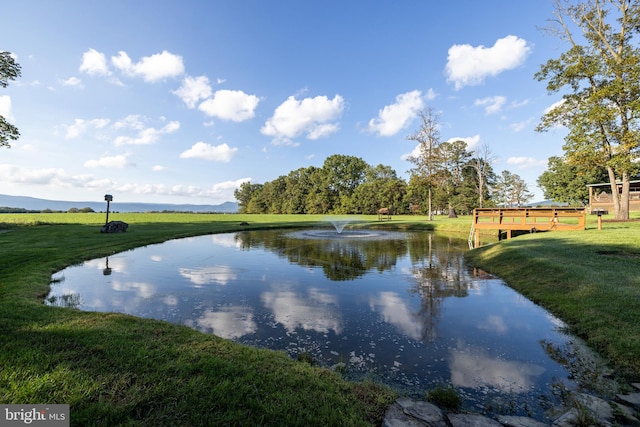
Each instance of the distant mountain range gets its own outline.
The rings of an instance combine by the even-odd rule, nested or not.
[[[48,209],[54,211],[67,211],[73,208],[81,209],[84,208],[90,208],[97,212],[106,211],[106,202],[63,201],[51,200],[28,197],[4,195],[0,194],[0,207],[17,208],[29,210],[40,211]],[[237,203],[233,202],[227,202],[215,205],[170,204],[152,203],[130,203],[113,201],[110,205],[110,210],[116,212],[138,212],[161,211],[196,212],[237,213],[238,209]]]

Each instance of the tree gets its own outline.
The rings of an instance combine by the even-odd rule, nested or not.
[[[448,214],[449,218],[457,218],[454,205],[454,200],[458,193],[457,190],[463,179],[463,170],[471,155],[467,150],[467,143],[461,140],[456,140],[451,142],[444,142],[440,144],[437,150],[437,154],[440,162],[440,180],[439,185],[446,191]]]
[[[512,172],[505,170],[500,173],[497,177],[493,190],[493,197],[497,205],[505,207],[511,207],[513,202],[511,197],[512,177]]]
[[[345,213],[376,214],[379,209],[384,207],[388,208],[395,214],[405,213],[407,209],[405,198],[407,193],[407,185],[405,181],[397,177],[396,171],[389,166],[380,164],[374,167],[369,167],[365,175],[366,177],[364,182],[358,186],[349,199],[342,207]]]
[[[363,182],[367,171],[370,167],[363,159],[353,156],[340,155],[336,154],[328,157],[323,164],[322,168],[326,175],[329,185],[337,200],[342,196],[350,196],[355,191],[356,187]]]
[[[478,178],[475,170],[473,167],[473,158],[464,166],[463,171],[462,180],[456,188],[456,194],[452,200],[453,205],[455,206],[456,212],[466,214],[471,214],[474,208],[479,207],[478,184]],[[490,199],[489,190],[489,186],[484,183],[482,198],[484,203]],[[492,179],[490,182],[493,183]]]
[[[528,187],[526,183],[520,176],[516,174],[512,174],[511,198],[514,204],[518,207],[522,206],[529,202],[532,198],[533,194],[529,192]]]
[[[497,177],[494,189],[494,199],[498,205],[501,205],[505,207],[520,207],[528,202],[533,196],[528,190],[526,182],[518,175],[514,174],[507,170],[505,170]]]
[[[242,213],[251,213],[250,208],[251,200],[262,190],[263,184],[253,184],[248,181],[242,183],[238,189],[234,190],[234,196],[238,202],[239,212]]]
[[[552,93],[560,92],[564,88],[568,88],[561,102],[543,116],[536,130],[543,131],[562,124],[569,130],[563,148],[569,163],[598,165],[606,168],[610,182],[616,219],[629,219],[629,207],[630,179],[638,170],[640,123],[640,48],[637,40],[640,23],[640,2],[636,0],[591,0],[573,5],[570,0],[555,0],[553,26],[547,31],[568,43],[569,49],[558,58],[549,60],[535,76],[540,81],[547,80],[547,90]],[[574,35],[574,31],[583,35],[579,41]],[[614,13],[610,13],[609,7],[615,7]],[[621,192],[617,189],[621,182]]]
[[[365,181],[372,181],[380,179],[398,179],[396,171],[390,166],[386,165],[378,164],[377,166],[368,168],[365,174]]]
[[[474,171],[476,176],[476,183],[475,187],[478,200],[478,207],[483,209],[484,205],[485,197],[488,191],[488,187],[495,177],[491,165],[495,159],[492,154],[489,146],[485,144],[482,144],[474,150],[472,159],[470,160],[469,165]]]
[[[410,171],[411,174],[420,177],[417,181],[425,183],[427,187],[428,207],[429,220],[433,220],[432,197],[432,188],[434,184],[437,172],[437,148],[440,143],[439,126],[438,119],[439,115],[430,109],[420,111],[421,124],[419,129],[415,132],[406,138],[410,140],[417,141],[419,150],[418,154],[410,156],[408,160],[415,165]]]
[[[21,75],[21,68],[10,53],[3,50],[0,54],[0,87],[5,88],[8,86],[9,80],[14,80]],[[18,129],[13,125],[7,122],[5,118],[0,114],[0,147],[5,146],[10,148],[9,140],[17,140],[20,135]]]
[[[589,201],[589,193],[587,185],[605,181],[607,174],[605,168],[591,165],[577,165],[569,163],[564,157],[553,156],[548,159],[548,163],[547,170],[541,174],[537,181],[538,185],[543,189],[545,198],[551,199],[557,202],[564,202],[574,205],[587,205]]]
[[[317,168],[310,166],[311,167],[298,169],[289,173],[286,178],[286,186],[285,203],[286,207],[285,212],[292,214],[302,214],[306,213],[306,205],[309,194],[314,191],[312,178]]]

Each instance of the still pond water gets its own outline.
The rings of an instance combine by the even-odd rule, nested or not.
[[[453,385],[462,393],[466,407],[541,417],[545,403],[556,403],[558,384],[573,390],[580,387],[571,377],[575,368],[566,363],[575,353],[574,338],[563,333],[563,322],[508,287],[501,280],[475,271],[464,263],[467,241],[431,233],[346,232],[339,236],[327,230],[290,231],[282,230],[217,234],[170,241],[117,254],[70,267],[54,275],[47,303],[93,311],[118,312],[173,322],[248,345],[284,351],[294,358],[306,353],[322,366],[337,368],[349,379],[367,378],[382,381],[411,396],[423,396],[424,391],[439,385]]]

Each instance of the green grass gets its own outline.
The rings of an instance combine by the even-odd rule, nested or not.
[[[589,217],[587,230],[580,232],[554,232],[526,235],[474,250],[467,257],[473,264],[504,279],[509,285],[533,301],[543,306],[567,323],[571,332],[585,339],[587,343],[599,353],[623,376],[636,380],[640,378],[640,221],[622,222],[603,222],[603,230],[598,230],[595,224],[596,219]]]
[[[181,326],[118,314],[84,312],[43,305],[52,274],[70,265],[144,245],[195,235],[253,229],[309,227],[325,223],[326,216],[174,214],[111,214],[110,219],[129,222],[129,232],[120,234],[100,234],[105,214],[0,214],[0,403],[70,403],[72,425],[274,425],[377,425],[396,393],[370,382],[345,382],[339,374],[288,358],[284,353],[246,347]],[[603,231],[595,229],[595,218],[590,218],[586,232],[553,232],[522,236],[470,252],[474,264],[505,278],[508,284],[552,311],[624,373],[640,379],[640,234],[640,223],[605,223]],[[409,230],[416,229],[459,232],[466,239],[471,223],[470,218],[428,220],[424,217],[394,217],[392,221],[378,221],[376,216],[358,217],[362,226]]]
[[[99,230],[105,219],[104,214],[0,214],[0,403],[70,403],[72,425],[185,425],[355,425],[375,425],[380,423],[386,409],[396,396],[393,391],[370,382],[358,383],[344,381],[339,374],[290,359],[284,353],[246,347],[181,326],[118,314],[84,312],[43,305],[52,274],[70,265],[140,246],[188,236],[251,229],[286,228],[325,225],[326,216],[174,214],[112,214],[109,219],[129,222],[129,231],[119,234],[101,234]],[[469,229],[469,219],[427,223],[424,217],[395,218],[390,222],[378,222],[375,216],[356,218],[373,227],[433,229],[434,225],[453,230]]]

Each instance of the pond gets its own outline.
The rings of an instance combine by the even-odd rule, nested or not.
[[[181,324],[247,345],[284,351],[294,358],[309,356],[318,364],[340,371],[347,379],[381,381],[410,396],[422,397],[427,389],[450,384],[461,392],[466,407],[486,412],[497,411],[542,418],[544,408],[557,402],[560,389],[580,389],[571,360],[578,360],[576,339],[564,333],[562,322],[497,279],[467,266],[463,257],[468,248],[467,240],[425,232],[348,232],[271,230],[218,234],[175,240],[132,250],[70,267],[54,275],[47,304],[93,311],[119,312]]]

